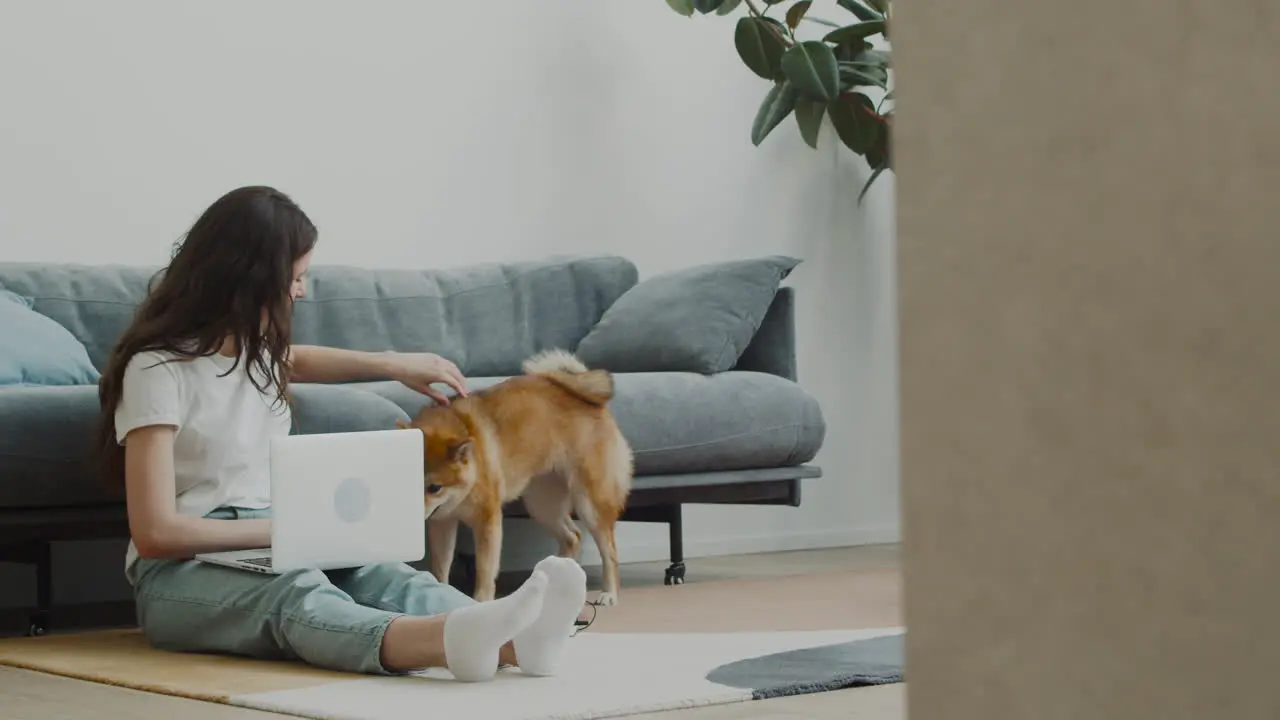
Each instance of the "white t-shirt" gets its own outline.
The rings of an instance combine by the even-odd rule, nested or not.
[[[271,438],[290,434],[291,415],[287,406],[277,402],[273,393],[264,395],[249,381],[244,360],[228,374],[235,360],[219,354],[188,360],[167,352],[145,352],[135,355],[125,368],[121,400],[115,413],[116,440],[123,446],[130,431],[150,425],[170,425],[176,427],[173,452],[177,508],[179,514],[200,517],[219,507],[267,508],[270,503],[269,455]],[[139,555],[131,540],[126,558],[126,576],[132,582],[131,571]]]

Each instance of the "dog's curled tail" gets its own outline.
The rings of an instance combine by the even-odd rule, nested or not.
[[[574,355],[567,351],[559,349],[550,349],[541,352],[525,360],[523,364],[524,374],[539,375],[555,372],[560,372],[574,374],[584,374],[589,372],[588,368]]]
[[[544,377],[572,395],[588,403],[595,405],[606,405],[614,396],[614,386],[612,374],[605,370],[590,370],[572,353],[558,349],[551,349],[539,353],[527,359],[523,364],[524,374]]]

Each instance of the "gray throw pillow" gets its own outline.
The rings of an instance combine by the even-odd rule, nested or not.
[[[730,370],[758,330],[780,284],[801,261],[793,257],[775,256],[703,265],[654,276],[635,285],[613,303],[576,349],[576,354],[588,366],[618,372],[691,372],[711,374]]]

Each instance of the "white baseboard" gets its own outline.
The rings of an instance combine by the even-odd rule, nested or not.
[[[707,537],[686,537],[684,545],[685,559],[730,555],[764,553],[894,543],[899,542],[900,532],[897,525],[884,526],[833,528],[817,530],[800,530],[783,533],[768,533]],[[620,544],[618,550],[621,563],[659,562],[670,558],[668,542],[662,541]],[[529,569],[548,553],[553,551],[553,545],[540,548],[529,547],[511,548],[504,552],[502,563],[504,570]],[[583,567],[600,565],[600,555],[588,536],[584,533],[582,554],[579,559]]]

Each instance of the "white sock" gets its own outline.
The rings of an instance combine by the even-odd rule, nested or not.
[[[541,613],[533,623],[514,637],[515,652],[522,673],[537,676],[553,676],[558,670],[565,646],[575,622],[584,607],[587,593],[585,572],[577,562],[568,558],[550,556],[539,562],[534,571],[544,573],[549,579]]]
[[[500,648],[536,620],[541,610],[549,579],[545,573],[536,571],[521,587],[506,597],[469,606],[450,612],[446,618],[443,632],[447,666],[457,680],[467,682],[491,680],[498,670]]]

